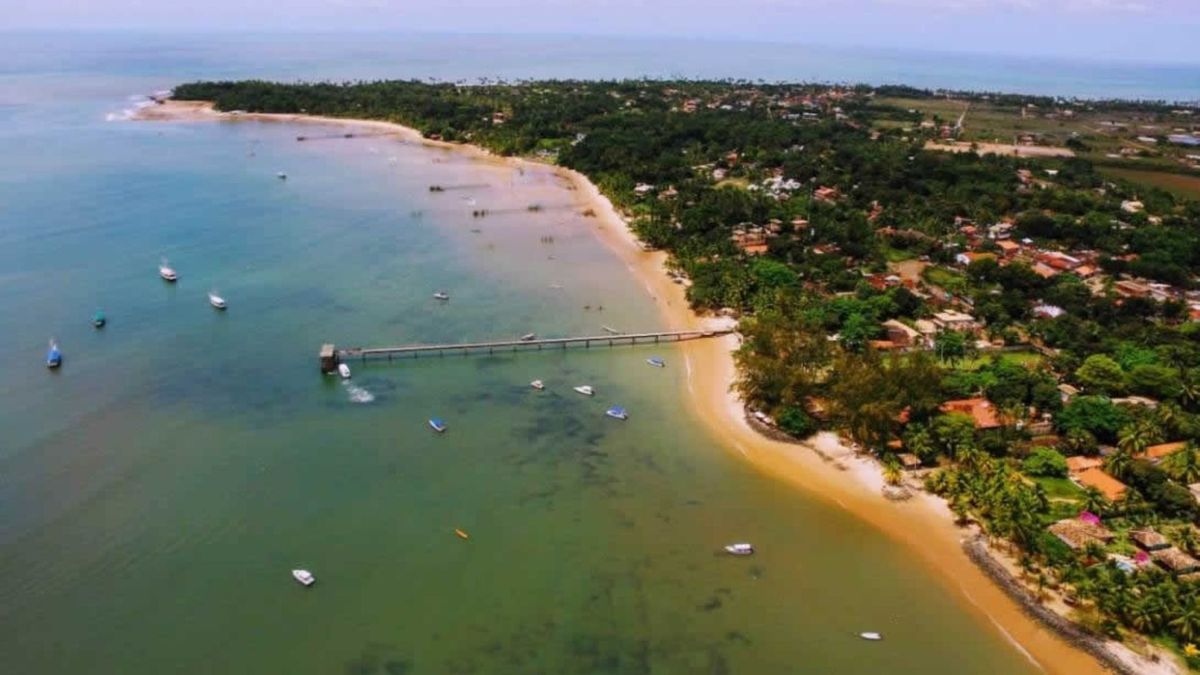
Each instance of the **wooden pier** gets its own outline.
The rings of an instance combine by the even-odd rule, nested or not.
[[[360,347],[338,348],[330,342],[322,345],[319,356],[321,371],[327,373],[335,371],[339,363],[351,360],[365,361],[372,358],[384,358],[390,361],[399,358],[417,358],[423,354],[435,354],[441,356],[457,354],[484,353],[492,354],[501,351],[539,351],[551,348],[565,349],[571,347],[613,346],[677,342],[723,336],[732,333],[732,329],[713,330],[665,331],[659,332],[610,334],[597,336],[535,339],[525,340],[519,339],[495,341],[451,344],[409,345],[369,348]]]

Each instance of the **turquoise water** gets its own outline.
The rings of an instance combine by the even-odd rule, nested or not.
[[[758,474],[709,440],[678,401],[682,375],[669,348],[604,349],[355,364],[351,384],[319,375],[315,354],[320,343],[377,344],[596,333],[601,325],[650,330],[659,324],[653,303],[594,237],[547,174],[474,165],[456,156],[380,138],[295,143],[298,128],[281,124],[175,124],[106,122],[105,115],[131,105],[126,95],[170,84],[172,66],[187,77],[245,72],[248,63],[197,46],[162,55],[150,46],[116,41],[92,45],[87,59],[57,62],[55,49],[7,60],[0,90],[0,327],[6,343],[0,376],[0,645],[5,673],[1022,673],[1036,669],[985,620],[967,609],[917,561],[862,523]],[[721,544],[752,540],[761,552],[750,560],[718,556]],[[49,337],[60,341],[66,361],[57,373],[42,365]],[[317,586],[301,590],[287,573],[300,565],[317,573]],[[163,255],[181,274],[173,287],[156,276]],[[231,305],[224,314],[207,306],[207,290],[217,287]],[[310,66],[281,60],[253,66],[285,73]],[[611,403],[632,411],[624,424],[602,416]],[[446,419],[450,431],[436,436],[424,424],[434,414]],[[883,631],[887,641],[868,645],[854,636],[864,630]],[[599,391],[591,400],[569,390],[586,381]],[[109,315],[106,329],[89,325],[97,307]],[[667,358],[666,370],[644,365],[651,354]],[[444,305],[429,298],[439,288],[453,295]],[[431,195],[431,182],[461,188]],[[545,393],[527,387],[534,377],[547,381]],[[476,206],[494,211],[487,219],[470,217]]]

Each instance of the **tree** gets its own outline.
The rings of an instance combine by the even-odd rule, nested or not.
[[[1109,356],[1102,354],[1092,354],[1084,362],[1075,372],[1075,378],[1089,393],[1100,394],[1117,394],[1125,391],[1125,375],[1119,364]]]
[[[1066,459],[1059,453],[1051,448],[1039,446],[1032,449],[1031,453],[1022,463],[1022,468],[1028,475],[1051,477],[1066,477],[1068,470]]]
[[[1093,486],[1089,486],[1085,489],[1083,503],[1083,508],[1087,511],[1098,514],[1106,513],[1110,507],[1110,503],[1101,491]]]
[[[1200,634],[1200,603],[1193,597],[1181,608],[1181,612],[1168,623],[1178,636],[1189,642],[1193,642]]]
[[[967,339],[963,333],[955,331],[942,331],[936,335],[934,343],[934,350],[939,358],[953,364],[965,357],[967,349]]]
[[[1118,448],[1132,457],[1137,457],[1143,455],[1147,447],[1162,440],[1161,430],[1147,418],[1142,418],[1121,428],[1118,433]]]
[[[800,407],[789,406],[776,415],[777,424],[783,431],[796,438],[807,438],[818,430],[817,423]]]
[[[1183,448],[1167,456],[1160,464],[1170,477],[1186,485],[1200,481],[1200,453],[1195,444],[1189,441]]]
[[[1130,389],[1134,392],[1143,395],[1163,399],[1175,398],[1181,394],[1182,384],[1178,371],[1171,367],[1154,364],[1144,364],[1136,366],[1130,371],[1128,379]]]
[[[1061,431],[1069,433],[1075,430],[1087,431],[1103,442],[1112,442],[1116,440],[1118,430],[1129,422],[1130,416],[1126,411],[1118,407],[1106,398],[1098,396],[1078,396],[1071,400],[1055,418],[1055,423]]]

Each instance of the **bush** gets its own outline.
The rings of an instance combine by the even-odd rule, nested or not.
[[[1066,477],[1068,472],[1066,460],[1061,454],[1051,448],[1038,446],[1033,448],[1029,456],[1023,461],[1022,466],[1024,472],[1032,476],[1051,477]]]
[[[785,407],[777,416],[777,422],[780,429],[793,436],[801,439],[809,437],[818,430],[817,422],[803,410],[795,407]]]

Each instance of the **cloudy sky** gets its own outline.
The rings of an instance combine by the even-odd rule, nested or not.
[[[629,36],[659,36],[776,41],[843,46],[914,47],[926,49],[1111,59],[1200,63],[1200,0],[0,0],[1,28],[78,28],[180,30],[384,30],[457,32],[589,34]]]

